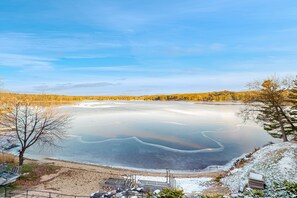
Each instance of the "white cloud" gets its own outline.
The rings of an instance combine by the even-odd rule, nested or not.
[[[41,52],[46,53],[50,53],[54,54],[58,52],[73,52],[87,50],[93,50],[115,48],[119,48],[123,45],[114,38],[115,37],[109,36],[112,38],[101,37],[99,33],[72,33],[70,34],[58,32],[46,32],[46,34],[41,34],[39,35],[31,33],[23,33],[7,32],[5,33],[0,33],[0,52],[12,52],[17,53],[23,52],[27,50],[33,53],[39,53]]]
[[[50,62],[54,61],[54,59],[41,57],[27,55],[19,54],[10,54],[0,53],[0,68],[1,66],[8,67],[18,67],[23,69],[27,69],[46,70],[53,69],[52,63]]]
[[[113,86],[120,85],[119,83],[103,82],[87,82],[83,83],[70,83],[52,84],[47,84],[39,85],[34,87],[34,90],[39,91],[60,91],[72,89],[76,89],[91,88],[95,88],[109,86]]]
[[[168,53],[175,56],[188,56],[199,55],[207,53],[219,52],[224,50],[225,46],[223,44],[217,43],[212,43],[214,44],[207,45],[203,45],[185,46],[175,46],[168,49]]]
[[[62,68],[61,71],[90,71],[107,72],[121,72],[126,71],[124,72],[129,72],[144,71],[140,68],[138,68],[134,66],[102,66],[92,67],[84,66],[86,67],[79,66],[81,67],[74,67]]]

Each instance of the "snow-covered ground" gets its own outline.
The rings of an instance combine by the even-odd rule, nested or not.
[[[202,177],[198,178],[175,178],[176,182],[176,185],[178,189],[182,189],[185,193],[190,193],[194,192],[197,193],[201,192],[206,189],[207,189],[211,182],[212,178],[206,177]],[[165,177],[161,177],[143,176],[136,176],[136,180],[145,180],[161,182],[166,182],[166,178]]]
[[[186,193],[190,193],[194,192],[198,193],[201,192],[209,187],[210,183],[210,180],[211,182],[212,178],[205,177],[202,177],[200,178],[176,178],[176,183],[178,188],[183,189],[184,192]]]
[[[263,175],[266,183],[268,187],[273,185],[274,182],[279,183],[285,180],[292,182],[297,182],[297,143],[285,142],[287,143],[282,143],[272,144],[264,147],[259,150],[252,155],[247,161],[245,165],[241,168],[234,169],[230,172],[228,176],[222,179],[221,178],[221,182],[229,188],[233,192],[243,191],[243,188],[247,185],[248,181],[248,175],[250,171],[255,172]]]
[[[15,136],[14,137],[14,133],[9,132],[5,132],[0,134],[0,149],[1,151],[16,147],[18,143],[18,142]]]

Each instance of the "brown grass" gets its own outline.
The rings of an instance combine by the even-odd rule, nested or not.
[[[215,177],[213,181],[217,182],[221,182],[219,181],[226,176],[226,172],[225,174],[219,174],[219,175]]]
[[[10,154],[1,153],[0,156],[0,163],[8,163],[15,164],[16,162],[16,157]]]
[[[41,177],[45,175],[48,175],[56,173],[61,169],[59,168],[61,167],[50,164],[39,164],[35,162],[31,162],[27,164],[24,164],[23,167],[23,173],[21,177],[15,182],[16,185],[24,188],[28,188],[34,186],[35,186],[41,183]]]

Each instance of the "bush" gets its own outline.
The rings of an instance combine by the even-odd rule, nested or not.
[[[282,192],[282,191],[292,196],[297,196],[297,183],[293,183],[289,182],[286,180],[284,180],[283,183],[277,184],[276,182],[274,185],[274,187],[273,187],[276,192]]]
[[[264,197],[264,192],[260,190],[252,190],[251,193],[254,197]]]
[[[198,198],[222,198],[225,196],[221,195],[214,195],[210,196],[206,195],[200,195],[202,196],[198,196]]]
[[[247,191],[246,190],[245,195],[253,197],[291,197],[297,197],[297,183],[291,183],[285,180],[286,181],[284,181],[280,183],[273,183],[275,184],[271,186],[267,186],[267,188],[262,191],[260,190],[253,190]]]
[[[297,183],[291,183],[286,180],[283,182],[283,184],[286,189],[286,191],[295,195],[297,195]]]
[[[224,178],[224,175],[222,174],[219,175],[214,178],[215,183],[216,182],[220,182],[221,179]]]
[[[164,189],[155,197],[160,198],[182,198],[184,194],[182,190],[170,189]]]

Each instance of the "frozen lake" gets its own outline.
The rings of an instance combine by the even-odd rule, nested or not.
[[[73,119],[69,130],[67,139],[62,143],[63,147],[58,149],[50,150],[45,150],[40,153],[35,152],[31,148],[30,155],[34,157],[49,157],[66,160],[104,165],[148,169],[198,170],[206,167],[210,165],[224,165],[232,159],[252,150],[268,142],[273,140],[265,131],[253,123],[243,124],[241,119],[236,114],[242,106],[238,105],[217,105],[197,104],[190,102],[124,101],[91,101],[89,102],[83,102],[75,105],[59,107],[62,111],[66,111],[73,115]]]

